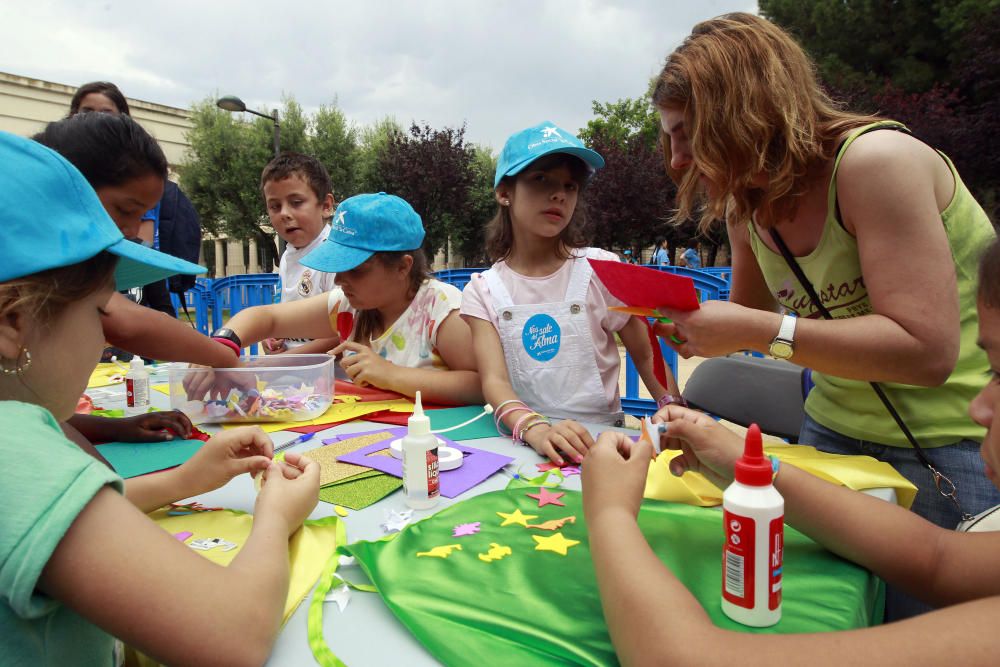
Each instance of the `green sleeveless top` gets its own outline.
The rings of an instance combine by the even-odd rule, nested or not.
[[[959,357],[955,368],[946,383],[935,388],[882,382],[887,394],[922,447],[938,447],[966,439],[982,441],[986,430],[973,422],[967,412],[970,401],[986,383],[989,366],[985,353],[977,346],[976,284],[979,256],[996,235],[988,217],[965,186],[950,159],[940,152],[955,179],[955,193],[941,216],[955,263],[961,321]],[[843,144],[837,156],[829,187],[827,214],[821,240],[813,253],[796,259],[826,307],[836,319],[861,316],[872,312],[860,265],[856,239],[843,228],[836,215],[836,171],[847,148],[862,133],[874,127],[901,127],[897,122],[885,121],[856,129]],[[849,437],[894,446],[909,447],[904,436],[867,382],[844,379],[813,371],[815,386],[806,400],[805,410],[817,423]],[[801,317],[822,318],[781,255],[764,246],[752,222],[749,226],[750,245],[771,292],[785,309]]]

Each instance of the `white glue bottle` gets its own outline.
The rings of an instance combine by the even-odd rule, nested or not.
[[[129,369],[125,376],[126,392],[126,400],[125,415],[129,417],[144,414],[148,411],[150,405],[149,398],[149,375],[144,366],[143,359],[135,355],[131,361]]]
[[[773,472],[771,461],[764,456],[760,431],[758,424],[752,424],[747,432],[744,454],[735,464],[735,480],[723,493],[723,510],[725,530],[723,554],[722,608],[725,614],[736,622],[753,627],[768,627],[777,623],[781,616],[781,600],[784,514],[784,500],[772,484]]]
[[[439,479],[438,438],[431,432],[430,421],[423,411],[420,392],[416,391],[414,412],[408,419],[408,430],[401,443],[402,455],[404,500],[409,507],[416,509],[426,509],[435,506],[439,499]]]

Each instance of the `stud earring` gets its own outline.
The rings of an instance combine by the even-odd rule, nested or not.
[[[9,368],[3,367],[2,361],[0,361],[0,370],[2,370],[3,375],[16,375],[20,376],[23,372],[29,368],[32,362],[31,354],[25,347],[21,347],[17,357],[14,362],[14,368]],[[22,356],[25,362],[21,363]]]
[[[510,201],[509,199],[505,199],[502,201],[502,205],[504,206],[508,206],[510,205]]]

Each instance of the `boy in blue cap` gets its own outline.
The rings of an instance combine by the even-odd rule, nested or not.
[[[649,339],[643,321],[608,308],[620,304],[594,276],[587,258],[618,261],[617,254],[588,246],[584,235],[585,217],[578,198],[595,170],[604,167],[604,159],[567,131],[547,121],[510,136],[500,154],[495,179],[495,195],[500,207],[487,232],[487,250],[495,264],[486,272],[474,275],[463,293],[462,313],[471,326],[485,398],[498,409],[494,418],[511,430],[513,441],[528,445],[557,464],[565,463],[564,456],[578,463],[595,440],[579,421],[620,425],[623,419],[618,386],[620,359],[615,334],[619,334],[652,396],[659,399],[679,393],[672,375],[664,368],[665,387],[655,376]]]
[[[272,444],[259,429],[238,429],[214,440],[226,443],[229,469],[250,461],[266,468],[267,479],[257,500],[252,533],[229,568],[217,566],[170,536],[123,496],[123,480],[65,439],[57,423],[70,417],[104,346],[101,313],[115,289],[127,289],[188,271],[190,264],[125,240],[80,172],[52,150],[25,139],[0,132],[0,250],[0,456],[4,461],[0,497],[13,500],[0,515],[0,638],[5,664],[112,664],[114,636],[167,664],[199,664],[223,655],[235,662],[260,664],[266,659],[280,626],[288,585],[288,540],[317,503],[319,464],[287,454],[288,471],[271,461]],[[211,629],[212,641],[178,641],[192,625]],[[199,470],[192,491],[206,493],[219,479]],[[162,611],[184,609],[183,615]]]
[[[384,193],[358,195],[344,200],[335,211],[328,239],[301,260],[304,265],[323,272],[336,273],[335,288],[328,293],[300,301],[251,308],[241,311],[227,323],[223,335],[230,336],[242,347],[270,337],[325,338],[339,333],[342,342],[330,353],[343,356],[340,363],[354,382],[413,396],[419,389],[425,401],[461,404],[482,402],[469,328],[460,317],[461,293],[454,287],[431,278],[422,245],[425,234],[420,216],[402,198]],[[194,398],[209,387],[193,387],[188,393]]]

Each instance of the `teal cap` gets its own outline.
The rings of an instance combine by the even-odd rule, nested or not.
[[[205,268],[145,247],[125,239],[102,205],[95,192],[81,173],[60,155],[37,142],[4,132],[0,132],[0,233],[0,282],[6,281],[80,263],[106,250],[119,258],[115,273],[116,287],[121,290],[142,286],[178,274],[196,274],[206,272]]]
[[[327,239],[303,258],[300,262],[311,269],[331,273],[353,270],[377,252],[394,251],[412,251],[421,247],[425,234],[421,219],[409,203],[397,196],[381,192],[376,194],[360,194],[344,200],[336,209],[331,225],[331,231]]]
[[[602,168],[606,163],[599,153],[588,148],[576,136],[548,121],[539,124],[521,131],[508,138],[500,154],[495,177],[494,187],[498,186],[502,178],[518,174],[540,157],[553,153],[564,153],[576,156],[585,162],[592,171]]]

